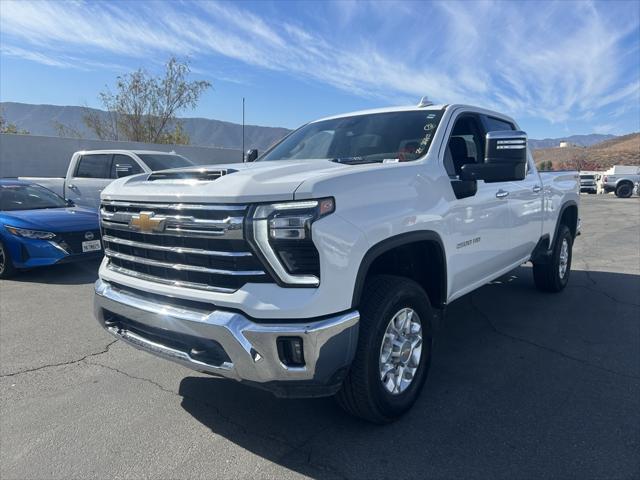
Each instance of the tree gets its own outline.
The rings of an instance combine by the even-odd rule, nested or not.
[[[52,125],[56,132],[59,137],[72,138],[83,139],[82,133],[78,130],[72,127],[67,126],[58,121],[52,121]]]
[[[0,117],[0,133],[29,135],[31,133],[26,130],[18,128],[15,124],[7,122],[1,114]]]
[[[539,163],[538,168],[541,171],[549,171],[553,169],[553,166],[552,161],[548,160],[544,160]]]
[[[99,98],[109,114],[105,116],[98,112],[88,112],[83,118],[85,125],[101,140],[125,140],[149,143],[182,144],[189,144],[189,138],[182,128],[182,124],[177,118],[178,113],[189,108],[195,108],[200,97],[212,84],[207,81],[187,81],[190,70],[188,63],[178,61],[175,57],[166,62],[164,77],[152,77],[142,68],[132,73],[117,77],[116,93],[106,90],[100,93]]]

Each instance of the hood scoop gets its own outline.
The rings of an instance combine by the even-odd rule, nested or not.
[[[160,171],[151,173],[147,179],[147,181],[169,180],[192,180],[205,182],[217,180],[219,178],[228,174],[236,172],[238,170],[228,169],[195,169],[193,170],[172,170]]]

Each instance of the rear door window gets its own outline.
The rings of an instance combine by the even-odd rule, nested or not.
[[[75,177],[84,178],[99,178],[103,179],[110,178],[110,171],[112,155],[110,154],[91,154],[87,155],[83,155],[80,159],[75,173]]]
[[[142,169],[134,159],[126,155],[119,154],[115,154],[112,161],[110,178],[114,179],[137,174],[142,173]]]

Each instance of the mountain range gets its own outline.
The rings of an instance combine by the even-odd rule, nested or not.
[[[19,129],[23,129],[34,135],[53,136],[58,136],[56,125],[63,125],[78,132],[82,138],[91,139],[97,139],[94,133],[87,128],[83,121],[83,117],[89,112],[95,113],[106,117],[106,111],[77,106],[38,105],[12,102],[0,102],[0,114],[7,122],[15,124]],[[242,126],[234,123],[204,118],[181,118],[184,130],[189,136],[191,145],[204,146],[212,146],[237,149],[242,147]],[[245,125],[245,147],[264,150],[291,131],[285,128]]]
[[[107,116],[105,111],[76,106],[39,105],[13,102],[0,102],[0,113],[6,121],[14,124],[19,128],[29,131],[32,135],[58,136],[56,125],[63,125],[79,132],[83,138],[92,139],[97,137],[84,125],[83,116],[89,111]],[[189,135],[191,144],[201,146],[213,146],[229,148],[242,148],[242,126],[231,122],[201,118],[181,118],[185,132]],[[262,151],[290,132],[287,128],[245,125],[245,148],[257,148]],[[588,135],[575,135],[561,138],[529,139],[529,145],[534,149],[558,147],[561,142],[568,142],[575,146],[588,147],[616,137],[612,135],[590,134]]]

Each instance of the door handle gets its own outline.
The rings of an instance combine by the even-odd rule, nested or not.
[[[509,194],[509,192],[501,189],[496,192],[496,198],[504,198],[508,196]]]
[[[75,189],[76,187],[76,186],[72,184],[68,184],[67,187],[67,188],[71,189]]]
[[[542,189],[543,188],[539,185],[534,185],[532,191],[533,189],[533,193],[539,193]]]

